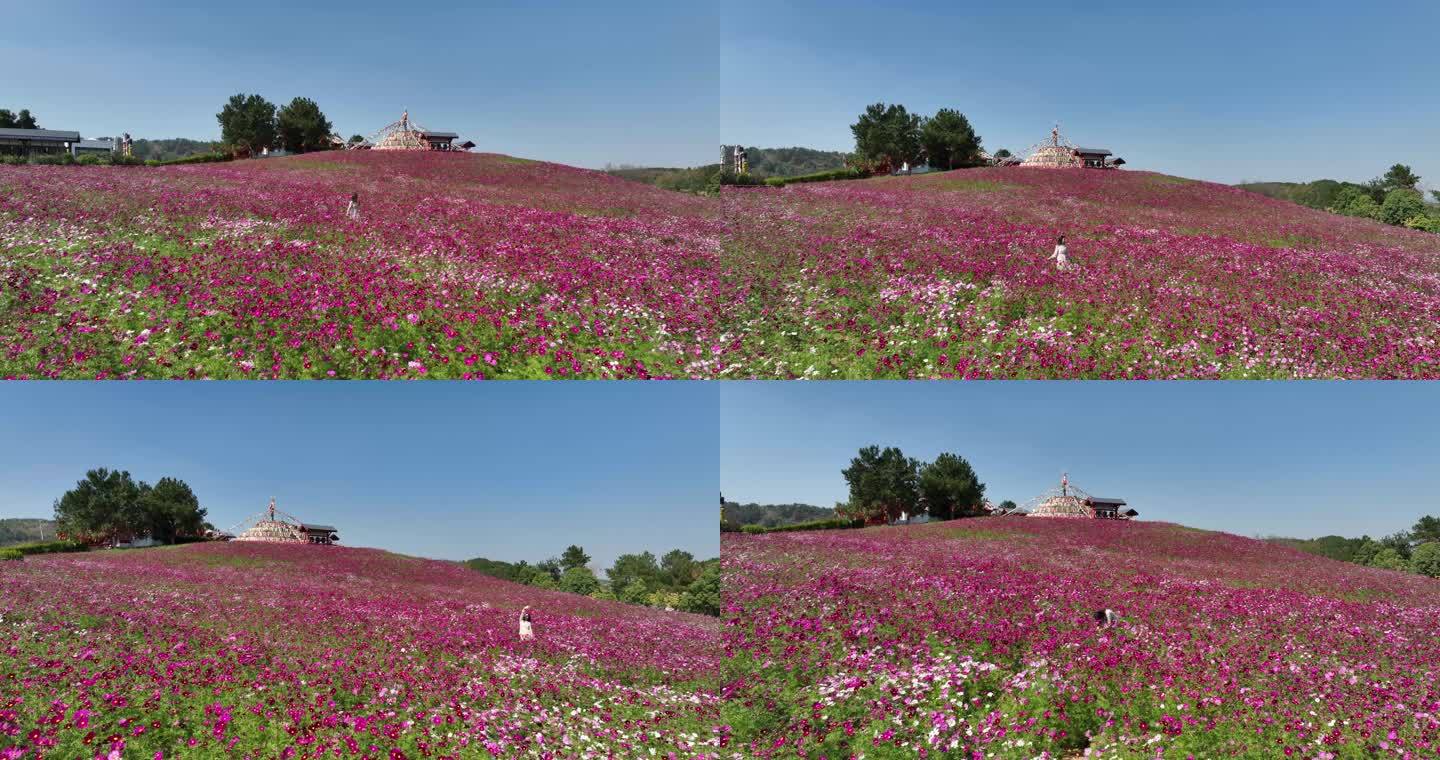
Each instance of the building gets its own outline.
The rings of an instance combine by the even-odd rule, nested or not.
[[[1091,168],[1107,168],[1107,157],[1112,155],[1111,151],[1105,149],[1076,147],[1074,150],[1074,155],[1081,163],[1084,167]]]
[[[1065,140],[1057,126],[1052,131],[1049,140],[1031,147],[1026,153],[1024,158],[1018,161],[1008,158],[1004,160],[991,159],[995,166],[1019,166],[1029,168],[1089,168],[1112,169],[1117,168],[1125,163],[1123,159],[1110,157],[1114,155],[1108,149],[1098,148],[1085,148],[1072,145]]]
[[[1139,514],[1135,509],[1121,509],[1127,505],[1123,499],[1102,497],[1088,497],[1085,501],[1086,506],[1091,510],[1094,517],[1100,519],[1128,519]]]
[[[74,145],[81,141],[80,134],[74,131],[39,129],[0,128],[0,154],[25,156],[44,155],[59,155],[71,152]]]
[[[334,526],[311,524],[306,523],[301,526],[311,544],[330,545],[339,541],[337,530]]]
[[[1118,498],[1091,496],[1068,481],[1068,474],[1063,474],[1058,488],[1048,490],[1030,501],[1024,508],[1002,514],[1024,514],[1030,517],[1112,519],[1126,520],[1138,516],[1138,511],[1126,508],[1125,500]]]
[[[249,527],[241,531],[236,535],[232,532],[216,533],[214,540],[226,540],[276,543],[305,543],[323,545],[332,545],[340,540],[335,526],[305,523],[277,509],[272,498],[267,511],[248,519],[243,525],[248,523]],[[229,535],[234,538],[224,538]]]
[[[424,150],[446,152],[468,150],[476,146],[473,142],[467,141],[457,144],[458,134],[453,132],[439,131],[426,129],[410,119],[407,109],[399,121],[386,126],[363,142],[350,144],[349,149],[398,150]]]

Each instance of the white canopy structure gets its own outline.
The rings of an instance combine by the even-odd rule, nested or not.
[[[278,511],[272,497],[267,511],[251,517],[229,532],[235,534],[234,541],[305,543],[309,541],[304,525],[291,515]]]

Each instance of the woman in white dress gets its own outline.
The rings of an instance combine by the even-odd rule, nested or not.
[[[530,606],[523,606],[520,616],[519,625],[519,636],[521,641],[529,641],[534,639],[531,618]]]
[[[358,192],[352,194],[346,210],[346,215],[349,219],[358,220],[359,216]]]
[[[1065,235],[1060,235],[1058,239],[1053,254],[1048,258],[1054,259],[1058,270],[1064,271],[1068,265],[1068,249],[1065,243]]]

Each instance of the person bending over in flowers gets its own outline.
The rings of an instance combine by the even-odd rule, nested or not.
[[[346,210],[346,216],[352,220],[358,220],[359,216],[358,193],[353,191]]]
[[[1095,611],[1094,617],[1099,628],[1104,628],[1113,626],[1117,620],[1117,616],[1113,610],[1107,608]]]
[[[531,610],[530,606],[527,605],[522,608],[519,621],[519,636],[521,641],[529,641],[534,640],[534,636],[532,627]]]
[[[1049,258],[1054,259],[1058,270],[1063,271],[1067,269],[1068,263],[1068,249],[1065,243],[1065,237],[1063,234],[1058,237],[1057,243],[1053,252]]]

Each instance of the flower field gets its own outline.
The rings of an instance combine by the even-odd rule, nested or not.
[[[294,545],[234,543],[44,556],[0,564],[0,758],[454,758],[721,758],[717,682],[719,667],[717,623],[712,619],[533,589],[482,575],[457,564],[404,557],[374,550]],[[534,605],[535,642],[519,642],[516,621],[522,605]]]
[[[577,169],[501,156],[365,151],[157,168],[0,166],[0,378],[625,378],[710,376],[719,334],[716,301],[720,223],[717,202]],[[361,216],[353,221],[344,213],[352,192],[359,193]]]
[[[725,585],[725,720],[737,746],[761,758],[1110,757],[1115,758],[1431,758],[1440,756],[1440,581],[1335,562],[1268,543],[1161,523],[987,518],[905,527],[725,536],[722,545]],[[1120,615],[1114,627],[1098,627],[1092,612],[1108,607]]]
[[[726,376],[773,378],[1440,378],[1440,236],[1320,212],[1230,187],[1144,172],[1056,171],[994,168],[856,181],[789,185],[782,189],[727,188],[722,197],[728,225],[721,264],[736,303],[727,314]],[[1063,232],[1074,268],[1061,272],[1047,258]]]

